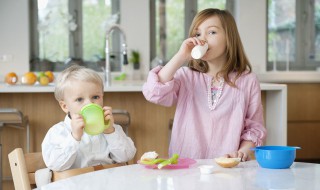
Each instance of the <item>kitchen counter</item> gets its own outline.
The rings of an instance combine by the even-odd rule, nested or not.
[[[110,87],[105,88],[104,101],[105,105],[110,106],[115,109],[122,109],[126,110],[130,113],[131,121],[129,128],[129,135],[134,142],[138,152],[133,160],[135,164],[144,152],[153,150],[164,156],[168,154],[168,148],[170,140],[170,121],[174,118],[175,106],[166,107],[147,102],[142,93],[142,85],[144,81],[119,82],[117,81]],[[51,126],[59,122],[65,117],[65,113],[61,109],[53,94],[54,90],[54,85],[44,86],[36,85],[32,86],[18,85],[10,86],[0,82],[0,108],[14,108],[18,109],[28,116],[30,127],[30,152],[36,152],[41,151],[41,144],[45,135]],[[266,145],[287,145],[287,86],[280,84],[272,84],[262,83],[261,86],[262,103],[264,108],[266,126],[268,133]],[[25,147],[25,130],[18,130],[10,128],[3,128],[1,132],[2,137],[1,142],[3,149],[3,155],[6,155],[15,148],[20,147]],[[3,176],[11,176],[8,162],[8,158],[4,156],[3,172]]]
[[[320,81],[320,72],[318,71],[288,71],[290,72],[282,71],[269,71],[271,72],[257,73],[258,79],[259,77],[260,82],[265,83],[319,83]]]
[[[282,84],[262,83],[260,84],[263,94],[265,91],[265,99],[266,103],[265,108],[265,116],[266,126],[269,130],[267,139],[266,143],[268,144],[287,145],[287,86]],[[0,93],[25,93],[29,94],[38,93],[54,93],[54,86],[52,83],[48,86],[42,86],[38,84],[30,86],[24,85],[8,85],[0,82]],[[104,92],[124,93],[125,98],[130,95],[128,93],[132,92],[141,93],[144,81],[114,81],[110,87],[105,87]]]
[[[5,83],[1,82],[0,83],[0,93],[35,93],[50,92],[54,92],[54,83],[51,83],[47,86],[41,86],[38,82],[34,85],[21,85],[23,84],[9,85]],[[106,92],[141,92],[142,90],[142,86],[144,82],[139,80],[140,81],[114,81],[112,85],[109,87],[105,87],[104,90]]]
[[[37,83],[34,85],[24,85],[20,84],[14,85],[9,85],[5,83],[1,82],[0,83],[0,93],[33,93],[50,92],[54,92],[54,85],[55,84],[51,83],[47,86],[41,86],[41,85]],[[104,90],[106,92],[141,92],[142,90],[142,86],[145,81],[139,81],[141,80],[137,81],[116,81],[109,87],[105,87]],[[261,83],[261,90],[279,90],[283,89],[286,85],[279,84],[265,83]]]

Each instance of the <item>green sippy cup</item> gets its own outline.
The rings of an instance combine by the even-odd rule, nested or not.
[[[84,130],[87,134],[92,135],[97,135],[101,133],[106,129],[109,127],[109,121],[106,125],[104,122],[104,113],[102,107],[96,104],[88,104],[81,108],[80,114],[83,116],[85,124]]]

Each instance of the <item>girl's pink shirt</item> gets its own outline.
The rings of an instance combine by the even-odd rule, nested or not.
[[[143,86],[143,94],[148,101],[165,106],[171,106],[176,105],[176,109],[172,131],[169,153],[170,157],[173,153],[177,153],[182,157],[186,157],[196,159],[209,159],[219,157],[238,150],[241,141],[246,140],[252,141],[257,146],[262,145],[266,137],[266,128],[264,127],[263,110],[261,102],[261,94],[260,85],[256,75],[252,73],[244,74],[236,80],[236,88],[224,83],[223,90],[219,101],[214,110],[210,110],[208,105],[208,83],[212,81],[212,77],[204,73],[194,71],[187,67],[181,67],[175,74],[173,80],[166,83],[159,82],[158,72],[163,68],[160,65],[149,72],[147,81]],[[235,73],[231,73],[228,77],[232,80],[235,76]]]

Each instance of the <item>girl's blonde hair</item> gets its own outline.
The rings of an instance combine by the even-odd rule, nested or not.
[[[62,101],[64,98],[64,92],[67,87],[73,88],[70,85],[70,81],[76,80],[77,81],[91,82],[97,84],[101,86],[102,92],[104,87],[102,79],[97,72],[85,67],[77,65],[72,65],[59,74],[56,81],[55,91],[54,94],[57,101]]]
[[[221,75],[228,84],[235,87],[235,82],[241,75],[243,73],[247,71],[249,74],[252,70],[250,63],[245,53],[240,37],[234,17],[226,10],[222,10],[211,8],[200,11],[194,18],[190,27],[189,33],[189,37],[195,37],[198,26],[207,19],[212,16],[216,16],[219,18],[225,33],[226,39],[226,52],[225,50],[226,58],[226,63],[222,69],[217,75]],[[208,70],[208,64],[206,61],[198,60],[191,60],[188,64],[189,67],[200,72],[206,73]],[[237,72],[236,77],[234,81],[231,81],[228,76],[230,72]]]

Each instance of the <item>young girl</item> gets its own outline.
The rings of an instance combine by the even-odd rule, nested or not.
[[[261,101],[261,94],[259,82],[255,74],[251,73],[251,66],[245,54],[239,34],[233,17],[227,10],[211,9],[206,9],[196,15],[191,25],[188,39],[184,40],[179,50],[169,62],[163,67],[157,67],[150,71],[147,81],[143,87],[143,93],[148,101],[165,106],[176,105],[172,134],[169,150],[169,154],[178,153],[182,157],[187,157],[197,159],[208,159],[222,156],[229,157],[238,157],[245,161],[250,159],[251,147],[262,145],[266,137],[266,131],[264,127],[263,112]],[[191,60],[191,49],[197,45],[203,45],[208,43],[208,50],[201,60]],[[188,67],[181,67],[185,62],[189,62]]]
[[[88,167],[102,164],[123,163],[129,161],[134,157],[136,150],[134,144],[130,138],[126,136],[120,125],[114,124],[111,107],[103,106],[103,82],[99,75],[93,70],[78,66],[71,66],[65,70],[58,76],[55,89],[55,96],[61,108],[66,114],[65,120],[57,124],[50,128],[43,141],[42,146],[42,150],[43,158],[48,168],[54,171],[62,171],[67,169]],[[110,125],[102,134],[91,136],[84,132],[84,122],[83,117],[79,114],[82,107],[90,103],[98,104],[103,107],[104,113],[105,121],[109,121]]]

